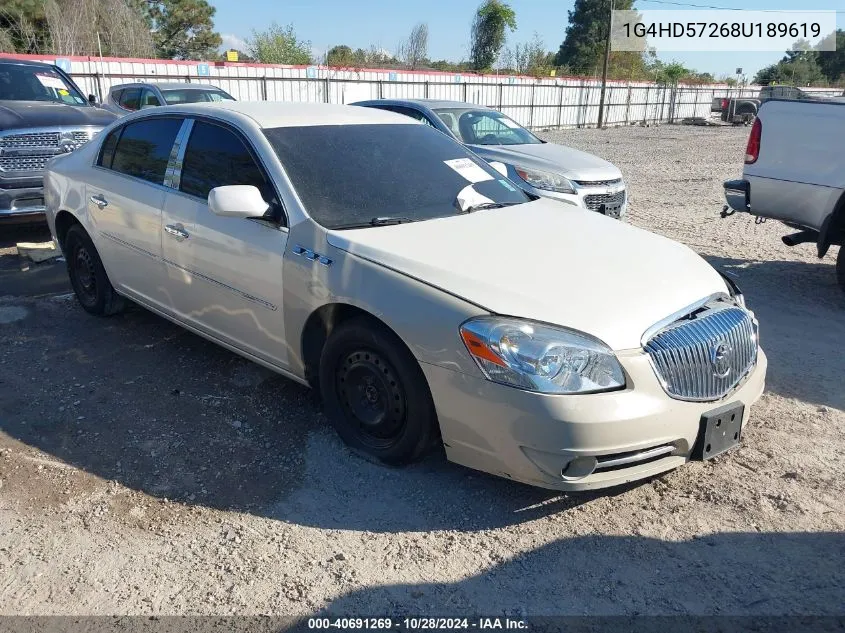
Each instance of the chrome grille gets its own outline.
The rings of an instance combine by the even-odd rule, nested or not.
[[[586,181],[582,180],[578,180],[574,181],[577,185],[588,187],[596,187],[613,185],[622,183],[622,178],[617,178],[610,180]]]
[[[0,148],[19,148],[42,147],[58,147],[59,136],[59,132],[40,132],[36,133],[32,133],[10,134],[0,137]]]
[[[625,201],[625,191],[624,190],[611,194],[593,194],[585,196],[585,204],[590,210],[599,211],[602,205],[611,206],[621,206]]]
[[[676,322],[660,331],[647,342],[644,348],[650,357],[654,368],[667,393],[675,399],[697,401],[711,401],[720,399],[726,395],[740,382],[756,363],[758,350],[756,324],[748,311],[738,307],[720,307],[708,309]]]
[[[54,156],[36,156],[0,157],[0,171],[6,172],[19,171],[39,171],[44,169],[48,160]]]
[[[61,127],[54,130],[32,129],[25,131],[16,131],[0,132],[0,172],[38,172],[43,170],[50,158],[78,148],[90,140],[99,128],[71,129]]]

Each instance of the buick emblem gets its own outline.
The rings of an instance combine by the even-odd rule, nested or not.
[[[713,367],[714,375],[719,378],[726,378],[731,372],[730,356],[733,350],[732,346],[726,342],[719,342],[711,347],[710,353],[710,357]]]

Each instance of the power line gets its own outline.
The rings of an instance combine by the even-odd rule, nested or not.
[[[690,7],[702,9],[724,10],[735,11],[775,13],[795,13],[795,10],[759,9],[753,9],[707,5],[678,2],[670,0],[638,0],[641,2],[646,2],[660,4]],[[822,13],[831,11],[819,10],[808,10],[799,12],[803,13]],[[845,10],[830,10],[838,14],[845,14]]]

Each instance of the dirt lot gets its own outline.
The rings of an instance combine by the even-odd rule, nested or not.
[[[630,185],[630,222],[685,242],[739,282],[761,322],[762,342],[771,359],[767,392],[755,408],[741,448],[710,463],[694,463],[651,481],[604,495],[556,495],[452,466],[438,453],[410,469],[387,469],[353,456],[330,432],[311,393],[137,308],[111,321],[87,317],[70,296],[59,266],[20,271],[12,248],[0,256],[0,373],[0,614],[306,614],[326,609],[339,614],[429,613],[542,614],[845,614],[845,353],[845,295],[834,285],[833,254],[818,262],[810,245],[789,249],[779,242],[785,228],[773,222],[756,226],[750,217],[719,218],[722,180],[738,175],[747,129],[665,127],[555,132],[545,136],[598,154],[620,165]],[[5,233],[5,243],[39,236]]]

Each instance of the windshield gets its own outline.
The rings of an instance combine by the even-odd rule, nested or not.
[[[88,102],[74,85],[66,81],[62,75],[49,67],[39,67],[20,64],[0,63],[0,100],[19,101],[38,101],[64,103],[71,105],[89,106]]]
[[[462,214],[458,196],[467,199],[466,189],[470,184],[477,193],[471,198],[491,204],[518,204],[529,201],[528,196],[484,162],[446,135],[424,125],[411,123],[265,128],[264,133],[273,147],[307,211],[314,220],[326,228],[350,228],[355,225],[377,225],[388,218],[400,219],[404,222],[424,220]]]
[[[498,111],[482,109],[446,108],[433,110],[456,136],[465,143],[473,145],[505,145],[538,144],[543,143],[537,137],[514,121]]]
[[[193,103],[216,102],[229,100],[234,102],[234,98],[225,92],[219,89],[214,88],[212,89],[161,89],[161,92],[167,104],[171,105],[189,103]]]

